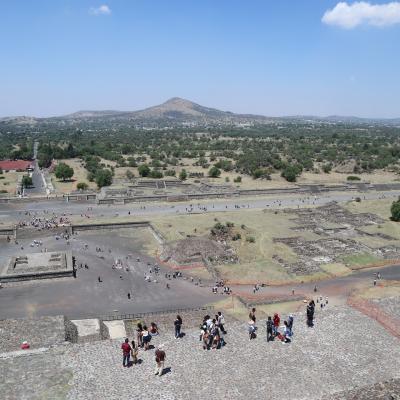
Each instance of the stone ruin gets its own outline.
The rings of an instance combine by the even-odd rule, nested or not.
[[[315,208],[291,209],[285,210],[285,213],[293,214],[297,217],[290,219],[298,225],[291,229],[296,232],[310,231],[322,238],[317,240],[306,240],[300,237],[275,238],[273,242],[286,244],[297,254],[298,262],[290,263],[277,255],[272,258],[291,273],[299,275],[311,274],[320,271],[320,265],[341,261],[343,256],[360,253],[369,253],[385,259],[400,259],[400,247],[394,246],[386,246],[376,249],[372,248],[353,239],[360,236],[375,237],[386,240],[395,240],[395,238],[382,233],[370,233],[363,231],[360,227],[371,225],[375,225],[385,222],[382,218],[370,213],[355,214],[341,207],[334,202]]]
[[[11,257],[8,262],[1,268],[0,266],[0,282],[10,282],[14,281],[25,280],[49,278],[53,278],[73,275],[73,264],[71,252],[48,252],[44,253],[32,253],[24,255]]]
[[[204,263],[205,260],[213,264],[230,263],[236,263],[238,260],[237,256],[232,248],[225,242],[216,241],[205,237],[190,237],[165,245],[165,246],[160,257],[163,262],[170,262],[180,265],[199,263]]]

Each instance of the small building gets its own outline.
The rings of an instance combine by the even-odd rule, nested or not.
[[[34,170],[34,166],[31,161],[19,160],[2,160],[4,161],[0,161],[0,169],[4,171],[5,172],[30,172]]]

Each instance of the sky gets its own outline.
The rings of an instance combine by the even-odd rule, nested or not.
[[[342,2],[326,0],[36,0],[0,0],[0,117],[17,115],[46,116],[62,115],[81,110],[135,110],[158,104],[176,96],[188,99],[202,105],[235,112],[260,114],[270,116],[299,115],[351,115],[363,117],[400,117],[400,3],[376,0],[372,2]]]

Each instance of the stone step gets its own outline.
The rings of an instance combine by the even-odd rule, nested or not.
[[[101,340],[103,339],[102,325],[99,319],[83,319],[79,320],[70,320],[77,328],[78,336],[78,343],[86,342],[90,341]]]
[[[107,327],[110,339],[121,339],[127,337],[126,329],[125,328],[125,324],[123,320],[114,320],[112,321],[103,321],[104,325]]]

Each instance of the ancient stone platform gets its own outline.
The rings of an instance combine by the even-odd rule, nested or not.
[[[30,253],[11,257],[3,266],[0,266],[0,282],[11,282],[27,280],[63,277],[73,275],[73,268],[72,253],[68,251],[60,251],[58,252]]]

